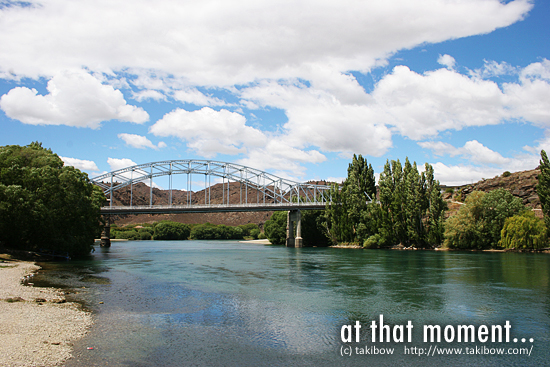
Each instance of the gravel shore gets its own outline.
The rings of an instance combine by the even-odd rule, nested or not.
[[[60,365],[71,356],[73,342],[85,335],[92,322],[91,314],[82,310],[77,304],[66,302],[63,293],[59,289],[47,288],[41,288],[23,284],[23,280],[27,277],[27,283],[32,283],[32,274],[41,268],[30,262],[16,261],[0,262],[0,366],[18,367],[29,366],[56,366]]]

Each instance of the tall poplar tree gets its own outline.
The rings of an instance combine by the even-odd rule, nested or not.
[[[544,216],[547,231],[550,231],[550,163],[547,155],[544,149],[541,152],[540,168],[541,172],[538,177],[538,182],[536,190],[540,200]]]

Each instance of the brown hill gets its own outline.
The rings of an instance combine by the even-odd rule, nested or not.
[[[468,195],[474,191],[479,191],[488,192],[497,189],[502,188],[510,192],[515,196],[521,199],[526,206],[532,208],[537,216],[542,217],[541,205],[539,197],[536,191],[536,187],[538,183],[538,176],[540,172],[539,168],[533,170],[521,171],[513,173],[505,173],[490,179],[483,179],[475,183],[451,188],[455,189],[453,193],[445,192],[443,197],[449,202],[449,210],[448,215],[454,214]]]
[[[212,204],[220,204],[229,202],[231,204],[264,202],[263,196],[253,189],[232,181],[229,185],[216,184],[209,189],[193,192],[188,192],[184,190],[165,190],[157,188],[152,188],[152,205],[168,205],[172,196],[172,205],[202,204],[208,201]],[[206,223],[231,225],[233,226],[250,223],[258,224],[262,229],[265,222],[271,217],[272,212],[241,212],[237,213],[193,213],[150,215],[135,215],[117,216],[113,218],[114,223],[121,225],[156,222],[162,220],[169,220],[184,223],[193,224]],[[151,187],[143,183],[136,183],[133,187],[127,186],[116,191],[113,196],[113,205],[136,206],[149,205],[151,201]],[[265,202],[270,202],[267,197]]]

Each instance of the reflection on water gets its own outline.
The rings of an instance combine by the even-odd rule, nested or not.
[[[79,300],[95,312],[96,322],[89,335],[75,344],[75,356],[66,366],[237,366],[430,365],[543,365],[550,357],[547,347],[550,334],[550,256],[546,254],[473,253],[415,251],[352,250],[323,248],[293,249],[225,241],[146,241],[142,242],[116,242],[111,249],[97,248],[91,260],[46,265],[37,282],[52,282],[65,286],[69,296]],[[415,326],[412,346],[423,346],[422,329],[423,324],[455,325],[459,324],[486,325],[512,323],[512,336],[535,339],[532,356],[449,356],[419,357],[404,354],[404,344],[392,344],[396,348],[394,356],[367,355],[344,357],[340,356],[340,327],[358,320],[363,324],[361,347],[366,345],[370,320],[378,320],[381,313],[388,324],[404,324],[410,319]]]

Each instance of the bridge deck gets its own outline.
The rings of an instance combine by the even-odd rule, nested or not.
[[[318,202],[320,203],[299,203],[251,204],[242,204],[202,205],[163,205],[141,206],[106,206],[101,208],[101,214],[107,215],[138,214],[161,214],[184,213],[197,213],[220,212],[246,212],[269,211],[307,210],[318,210],[325,209],[326,203]]]

